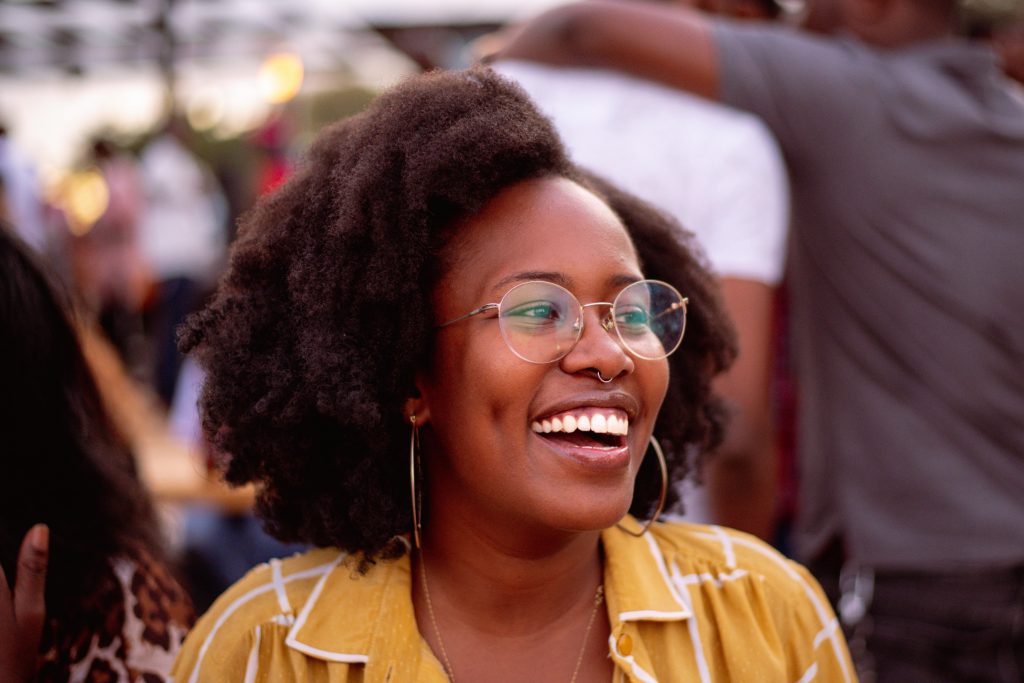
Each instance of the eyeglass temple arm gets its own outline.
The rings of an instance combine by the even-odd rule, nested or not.
[[[662,317],[675,311],[682,307],[685,310],[688,304],[688,297],[684,297],[680,302],[674,303],[668,308],[657,314],[654,318],[656,319]]]
[[[438,329],[443,328],[476,315],[499,307],[499,303],[490,303],[481,306],[473,310],[468,313],[446,322],[437,326]]]
[[[685,297],[679,302],[674,303],[666,309],[654,316],[654,319],[656,319],[673,312],[681,308],[685,309],[688,304],[688,297]],[[582,305],[583,309],[594,306],[614,306],[613,302],[595,302]],[[479,309],[468,315],[471,315],[482,311]]]

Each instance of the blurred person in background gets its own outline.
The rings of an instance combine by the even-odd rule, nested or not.
[[[105,211],[85,232],[75,235],[70,242],[75,282],[80,296],[88,310],[94,315],[105,335],[114,345],[131,375],[139,381],[151,382],[152,373],[152,357],[145,331],[143,316],[152,285],[152,274],[140,241],[140,220],[145,210],[145,199],[136,160],[126,152],[117,149],[112,141],[101,137],[93,141],[91,162],[102,175],[108,195]]]
[[[968,37],[990,42],[998,57],[1004,73],[1016,82],[1020,95],[1024,98],[1024,90],[1020,90],[1020,86],[1024,84],[1024,0],[961,0],[962,5],[960,14],[961,32]]]
[[[0,229],[0,374],[0,432],[5,436],[0,454],[4,476],[0,478],[0,559],[5,577],[20,586],[16,564],[23,538],[38,524],[45,524],[49,534],[49,562],[41,633],[25,633],[29,623],[11,620],[9,587],[0,584],[0,605],[9,610],[0,617],[0,626],[20,633],[0,632],[2,665],[10,665],[13,656],[23,680],[55,681],[163,681],[193,617],[190,601],[166,570],[153,509],[136,476],[132,455],[108,417],[82,352],[64,300],[34,257],[7,229]],[[33,536],[29,539],[45,548],[45,537]]]
[[[282,112],[278,112],[262,124],[251,136],[251,143],[257,154],[258,158],[255,182],[255,197],[258,198],[273,191],[285,181],[292,171],[292,165],[288,155],[288,148],[291,125],[287,116]]]
[[[148,144],[139,155],[146,205],[140,226],[143,249],[154,272],[158,289],[153,333],[156,347],[156,389],[164,404],[170,406],[182,358],[176,349],[175,330],[188,314],[195,310],[223,267],[227,244],[224,226],[226,205],[214,177],[189,148],[190,129],[184,120],[175,115],[171,117],[163,132]]]
[[[783,162],[773,139],[757,118],[674,89],[607,70],[555,68],[523,61],[500,61],[491,65],[500,73],[517,81],[553,121],[574,160],[670,213],[686,228],[695,232],[722,284],[724,301],[737,329],[739,352],[736,363],[718,381],[718,388],[730,402],[732,413],[725,440],[704,468],[704,489],[687,480],[683,504],[686,519],[726,525],[773,540],[776,514],[777,471],[771,412],[771,398],[776,290],[782,275],[788,218],[788,187]],[[779,11],[773,1],[737,0],[712,2],[715,11],[739,17],[773,18]]]
[[[552,10],[521,29],[505,56],[569,65],[584,64],[618,68],[751,111],[761,117],[779,140],[792,177],[794,221],[789,266],[795,361],[799,387],[800,508],[796,526],[798,551],[837,598],[864,681],[1020,680],[1024,663],[1024,388],[1020,369],[1024,350],[1024,273],[1019,258],[1024,251],[1024,107],[989,46],[959,38],[955,0],[815,0],[808,9],[810,26],[842,36],[819,36],[779,27],[741,25],[681,8],[594,0]]]
[[[40,190],[34,167],[31,163],[16,147],[10,137],[6,124],[0,120],[0,184],[2,184],[2,198],[10,223],[25,242],[39,253],[46,253],[49,242]]]
[[[0,175],[0,220],[5,224],[10,225],[11,220],[5,193],[5,181],[2,175]],[[11,229],[13,230],[13,225]]]

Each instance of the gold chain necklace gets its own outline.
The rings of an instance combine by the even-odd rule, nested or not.
[[[451,683],[455,683],[454,671],[452,666],[439,628],[436,619],[430,595],[428,582],[426,574],[425,562],[421,553],[420,561],[421,575],[421,580],[432,626],[440,647],[446,673]],[[575,683],[585,654],[589,636],[599,608],[603,600],[603,583],[598,585],[594,597],[594,603],[584,632],[583,641],[574,668],[570,683]]]

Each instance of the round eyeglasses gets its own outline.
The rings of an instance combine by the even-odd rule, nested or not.
[[[642,280],[628,285],[610,302],[582,303],[564,287],[548,281],[527,281],[512,287],[498,303],[489,303],[438,326],[442,328],[487,311],[496,310],[500,329],[507,345],[514,354],[525,361],[538,364],[555,362],[567,355],[575,346],[582,335],[584,308],[606,306],[610,309],[599,321],[607,332],[614,330],[623,347],[634,356],[647,360],[659,360],[673,353],[681,343],[685,331],[687,301],[671,284],[656,280]]]

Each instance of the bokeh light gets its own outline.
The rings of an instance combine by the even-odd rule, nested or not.
[[[303,62],[296,54],[285,52],[280,52],[269,55],[260,68],[259,77],[260,91],[265,99],[272,104],[282,104],[292,99],[299,91],[302,85],[304,74]]]
[[[224,120],[226,108],[223,93],[219,89],[207,88],[196,93],[189,99],[186,105],[186,117],[192,128],[198,131],[209,131],[217,126]]]
[[[71,173],[62,184],[62,204],[67,218],[70,231],[77,236],[81,236],[89,232],[93,226],[104,214],[109,204],[109,190],[103,175],[98,169],[92,168],[87,170]]]

